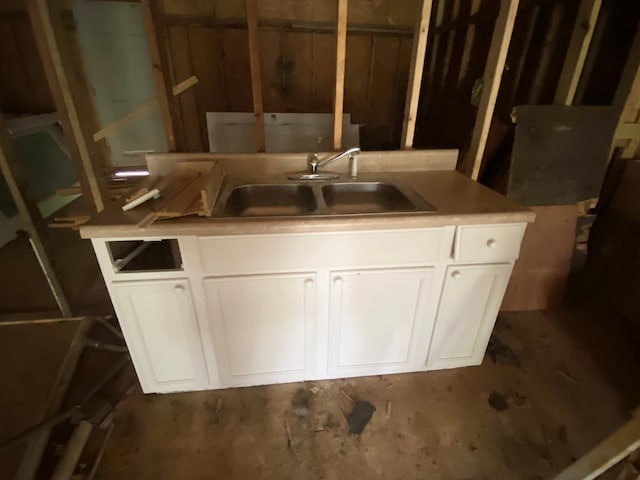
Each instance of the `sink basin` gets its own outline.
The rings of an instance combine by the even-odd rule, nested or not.
[[[304,185],[274,184],[252,184],[235,187],[231,192],[226,202],[225,210],[226,214],[234,216],[290,216],[310,214],[317,208],[312,188]]]
[[[378,182],[355,182],[351,183],[337,183],[324,185],[321,190],[329,213],[340,214],[377,213],[411,211],[416,209],[415,205],[397,188],[390,184]]]

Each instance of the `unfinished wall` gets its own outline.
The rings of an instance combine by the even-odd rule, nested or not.
[[[178,144],[186,151],[208,151],[205,117],[206,111],[252,112],[248,40],[244,2],[228,0],[163,1],[155,20],[164,38],[162,44],[168,52],[172,82],[176,84],[192,75],[196,75],[201,83],[177,99],[180,120],[176,132]],[[399,149],[414,24],[419,2],[415,0],[350,0],[349,5],[345,91],[345,112],[351,113],[353,122],[362,124],[361,145],[366,149]],[[258,7],[264,112],[302,112],[331,113],[334,89],[336,2],[321,0],[258,0]]]
[[[7,1],[0,4],[0,66],[0,110],[7,114],[27,114],[48,113],[56,110],[37,49],[33,33],[23,2]]]

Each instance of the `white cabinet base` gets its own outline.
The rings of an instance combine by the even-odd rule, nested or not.
[[[526,225],[514,224],[349,232],[247,235],[211,237],[178,236],[179,253],[172,269],[121,271],[114,267],[107,242],[131,239],[93,239],[94,247],[144,392],[164,392],[235,387],[307,380],[420,371],[476,365],[482,361]],[[149,242],[160,238],[140,238]]]

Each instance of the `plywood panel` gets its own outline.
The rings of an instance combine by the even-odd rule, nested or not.
[[[181,131],[181,135],[184,140],[183,144],[186,151],[194,152],[203,151],[202,147],[201,132],[198,120],[198,108],[194,89],[192,88],[179,95],[177,100],[180,111],[181,119],[181,124],[177,130]],[[173,85],[177,84],[188,78],[193,74],[193,70],[191,66],[191,52],[188,29],[191,27],[181,26],[168,28],[169,44],[173,68]]]
[[[22,89],[28,89],[30,110],[29,113],[43,113],[55,111],[55,107],[51,93],[45,76],[43,67],[36,47],[32,29],[27,17],[17,17],[12,23],[12,30],[14,43],[19,55],[19,59],[22,64],[21,71],[24,75],[22,83]]]
[[[225,75],[225,82],[228,87],[226,91],[229,111],[236,112],[253,112],[250,79],[249,52],[247,32],[242,30],[225,29],[222,33],[223,40]]]
[[[398,64],[398,52],[400,41],[397,37],[375,37],[373,53],[367,114],[367,123],[361,128],[361,139],[372,149],[389,149],[389,132],[390,124],[389,120],[392,116],[394,104],[395,84],[396,73]]]
[[[0,22],[0,57],[3,67],[0,76],[0,85],[3,111],[10,113],[31,113],[32,109],[32,105],[29,91],[25,84],[24,79],[26,74],[26,70],[16,46],[10,22]],[[4,66],[12,66],[8,69]]]
[[[345,102],[344,111],[352,114],[352,123],[366,123],[367,117],[367,100],[368,96],[372,46],[373,39],[371,36],[351,35],[347,35],[347,57],[345,79]]]
[[[282,47],[282,42],[283,32],[275,30],[260,30],[259,34],[260,56],[262,77],[263,99],[264,111],[269,112],[280,112],[284,111],[284,100],[286,99],[289,81],[291,75],[290,60],[283,56]]]
[[[313,37],[311,33],[302,33],[288,32],[284,34],[282,51],[283,57],[286,61],[283,65],[290,65],[290,72],[287,85],[284,111],[302,113],[312,112],[313,54]]]
[[[334,35],[313,33],[313,113],[328,113],[332,111],[332,106],[334,90],[335,72],[335,40]]]
[[[206,127],[206,111],[226,111],[226,100],[225,96],[226,86],[224,79],[224,66],[222,62],[223,57],[221,47],[220,36],[214,29],[196,26],[190,26],[188,31],[191,48],[191,59],[193,75],[197,76],[199,83],[193,88],[197,101],[198,119],[204,151],[209,151]]]

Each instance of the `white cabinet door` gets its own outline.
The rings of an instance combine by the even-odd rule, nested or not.
[[[366,375],[401,372],[424,369],[429,337],[432,328],[434,312],[430,300],[434,271],[434,268],[392,269],[331,272],[329,336],[329,376]]]
[[[462,266],[449,266],[447,272],[430,347],[427,366],[429,370],[433,369],[450,368],[473,365],[479,365],[482,361],[498,312],[507,284],[511,268],[511,264],[496,264],[492,265]]]
[[[207,278],[203,281],[221,381],[224,386],[241,386],[305,380],[313,375],[315,350],[314,345],[316,322],[316,282],[315,273]]]
[[[202,348],[188,280],[184,279],[173,280],[117,282],[111,285],[111,293],[121,326],[143,389],[145,393],[195,390],[206,388],[208,383]]]

